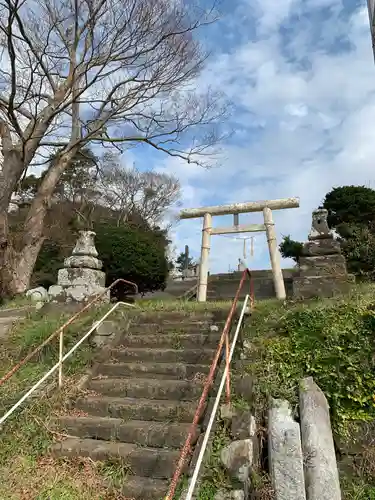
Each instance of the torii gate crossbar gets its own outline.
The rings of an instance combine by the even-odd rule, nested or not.
[[[207,297],[208,271],[208,265],[211,235],[224,234],[229,234],[266,231],[276,296],[279,300],[285,300],[286,295],[280,260],[280,255],[278,249],[274,224],[272,214],[272,210],[298,208],[300,204],[299,198],[286,198],[284,199],[268,200],[198,208],[188,209],[180,211],[180,219],[203,218],[202,240],[197,299],[200,302],[205,302]],[[264,224],[255,224],[244,226],[239,225],[239,213],[261,212],[263,212]],[[212,228],[212,216],[217,215],[234,215],[234,223],[232,227],[216,228]]]

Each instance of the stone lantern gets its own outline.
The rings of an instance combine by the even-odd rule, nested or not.
[[[64,267],[59,270],[57,284],[50,287],[48,293],[51,301],[78,302],[84,302],[96,295],[104,292],[105,288],[105,274],[102,270],[102,263],[98,258],[98,253],[95,247],[94,237],[96,233],[92,231],[80,231],[78,240],[73,250],[72,255],[64,260]],[[107,295],[103,300],[110,300]]]
[[[339,292],[346,292],[354,282],[354,276],[347,272],[345,257],[341,253],[340,242],[334,238],[334,236],[327,223],[328,211],[324,209],[317,209],[312,214],[312,224],[310,232],[308,236],[308,241],[303,244],[302,255],[299,260],[298,270],[296,275],[293,279],[293,294],[295,297],[306,298],[330,296],[334,295]]]

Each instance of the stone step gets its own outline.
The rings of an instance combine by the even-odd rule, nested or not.
[[[31,306],[26,306],[22,307],[17,307],[0,309],[0,319],[7,318],[14,321],[27,317],[28,314],[34,311],[35,311],[35,307]]]
[[[210,326],[213,322],[188,322],[190,323],[182,322],[163,322],[157,323],[131,323],[130,328],[130,333],[135,334],[150,334],[160,332],[178,332],[185,333],[183,332],[199,333],[203,331],[209,332]]]
[[[136,362],[132,363],[126,363],[102,364],[98,365],[95,371],[95,376],[124,377],[150,378],[150,374],[152,374],[152,378],[157,378],[188,380],[199,374],[208,374],[210,367],[209,365],[189,364],[175,363],[177,364],[165,363],[147,363]]]
[[[79,457],[89,457],[95,461],[103,461],[121,459],[131,474],[149,477],[159,479],[170,479],[174,473],[178,459],[180,454],[180,450],[174,450],[140,447],[134,444],[106,441],[91,439],[70,438],[55,444],[51,448],[52,454],[57,457],[66,457],[70,458]]]
[[[197,349],[172,349],[162,348],[158,349],[154,348],[112,348],[108,349],[110,357],[115,360],[123,362],[130,362],[139,361],[150,362],[173,363],[202,364],[211,364],[215,354],[216,350],[214,349],[201,348]]]
[[[0,340],[5,340],[10,334],[14,325],[20,320],[24,319],[24,316],[13,316],[9,315],[7,316],[5,315],[4,317],[0,316]]]
[[[106,378],[104,379],[91,380],[88,389],[104,395],[116,397],[124,397],[154,399],[181,400],[190,401],[198,399],[202,392],[202,383],[178,380],[171,380],[120,378]]]
[[[208,347],[213,348],[217,347],[221,336],[221,332],[216,332],[211,334],[197,333],[193,334],[175,333],[168,334],[162,333],[143,335],[133,335],[132,331],[130,334],[125,334],[120,341],[119,347],[171,347],[175,349],[188,348]]]
[[[144,421],[135,420],[125,421],[120,418],[96,417],[93,416],[81,417],[64,416],[57,419],[56,423],[69,435],[81,438],[97,439],[107,441],[117,441],[136,444],[143,446],[158,448],[181,448],[185,442],[187,436],[191,426],[190,424],[162,422]],[[196,426],[192,444],[195,444],[199,436],[200,429]]]
[[[126,479],[122,487],[122,493],[126,498],[134,500],[159,500],[165,497],[168,491],[169,481],[157,479],[152,479],[144,477],[136,476],[131,476],[129,475]]]
[[[0,325],[11,325],[19,320],[25,318],[22,316],[10,316],[10,315],[8,316],[0,317]]]
[[[138,310],[136,314],[132,319],[132,321],[140,323],[146,323],[148,322],[155,323],[163,321],[164,322],[185,322],[190,323],[193,321],[210,321],[213,317],[213,312],[208,312],[174,311],[167,311],[149,312],[147,311],[138,313]]]
[[[188,402],[175,400],[152,400],[141,398],[137,399],[133,398],[117,398],[102,396],[89,396],[87,397],[78,399],[75,404],[75,408],[92,415],[99,416],[106,416],[128,420],[134,419],[139,420],[145,420],[163,422],[167,420],[188,423],[192,422],[196,410],[197,402]]]

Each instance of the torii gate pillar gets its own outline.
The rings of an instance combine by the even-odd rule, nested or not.
[[[281,267],[279,250],[277,245],[276,234],[272,214],[272,209],[299,208],[299,198],[285,198],[287,199],[270,200],[199,208],[182,210],[180,214],[180,219],[185,219],[203,217],[202,241],[197,300],[200,302],[205,302],[207,297],[208,273],[208,269],[211,235],[218,234],[227,234],[262,231],[266,232],[276,296],[279,300],[285,300],[286,296],[285,287]],[[256,224],[245,226],[240,226],[238,214],[243,213],[258,212],[263,211],[264,224]],[[227,215],[234,214],[234,226],[227,228],[212,228],[212,216],[217,215]]]

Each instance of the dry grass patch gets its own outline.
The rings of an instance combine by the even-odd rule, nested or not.
[[[64,389],[60,393],[55,386],[57,375],[52,375],[49,381],[49,393],[41,392],[35,397],[25,402],[3,425],[0,436],[0,499],[9,500],[109,500],[126,499],[119,491],[128,473],[127,467],[120,463],[94,463],[90,459],[58,460],[51,457],[49,451],[50,445],[67,437],[56,429],[55,420],[58,416],[70,414],[79,417],[66,402],[77,395],[76,387],[83,371],[90,366],[93,356],[93,350],[89,343],[84,343],[76,352],[64,367]],[[45,339],[67,319],[67,315],[50,315],[44,318],[40,313],[36,313],[17,324],[0,350],[0,375],[5,374],[11,367]],[[43,374],[55,364],[58,358],[58,342],[57,338],[0,388],[0,411],[3,415]],[[65,352],[74,344],[109,307],[108,305],[85,314],[65,332]]]

